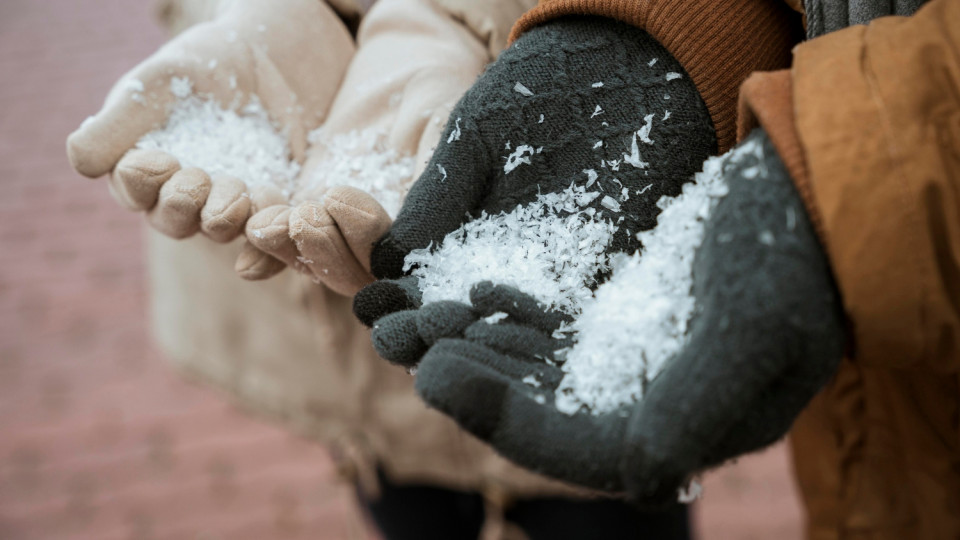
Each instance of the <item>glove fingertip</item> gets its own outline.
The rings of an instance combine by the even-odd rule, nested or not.
[[[375,243],[371,252],[371,272],[379,279],[398,279],[404,275],[403,269],[404,261],[407,253],[399,246],[394,238],[389,233]]]
[[[409,310],[390,314],[380,319],[373,327],[372,338],[373,346],[380,356],[392,363],[406,367],[416,366],[428,348],[421,338],[417,330],[416,313]]]
[[[374,282],[360,290],[354,298],[353,309],[355,315],[366,327],[372,327],[377,320],[388,314],[418,307],[410,298],[405,290],[396,283],[386,280]]]

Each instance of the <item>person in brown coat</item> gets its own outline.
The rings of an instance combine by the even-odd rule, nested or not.
[[[960,122],[960,3],[934,0],[909,17],[884,17],[862,26],[876,15],[910,14],[918,2],[886,2],[886,11],[864,9],[862,3],[805,2],[808,41],[794,48],[789,70],[755,74],[743,86],[736,132],[743,145],[726,160],[731,194],[719,205],[694,268],[697,299],[722,298],[692,329],[694,343],[656,379],[637,406],[605,416],[555,414],[552,391],[535,390],[521,381],[531,376],[555,377],[554,368],[541,360],[561,345],[550,336],[559,321],[519,291],[482,284],[471,292],[472,305],[425,308],[410,316],[428,349],[419,363],[417,386],[423,398],[509,457],[542,473],[654,502],[670,496],[690,475],[778,439],[791,428],[798,477],[808,513],[808,536],[813,539],[959,538],[960,526]],[[514,36],[567,16],[603,16],[644,28],[677,57],[708,103],[738,100],[735,93],[714,93],[711,83],[741,68],[716,33],[697,31],[742,25],[744,15],[727,2],[653,2],[546,0],[519,21]],[[721,151],[737,137],[713,115]],[[709,276],[721,276],[743,296],[725,295]],[[751,267],[731,260],[730,252],[759,262]],[[502,322],[476,321],[497,312],[508,317]]]

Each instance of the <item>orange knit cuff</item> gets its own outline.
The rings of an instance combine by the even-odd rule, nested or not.
[[[743,140],[755,127],[762,127],[770,138],[793,181],[803,201],[808,214],[822,245],[826,246],[826,238],[822,216],[816,203],[807,168],[805,154],[797,132],[793,107],[793,81],[789,69],[772,72],[757,72],[748,77],[741,87],[738,110],[737,131],[737,141]]]
[[[792,47],[803,37],[799,15],[780,1],[763,0],[542,0],[518,21],[511,34],[511,41],[529,29],[562,16],[600,16],[612,18],[643,29],[660,42],[682,65],[698,89],[710,113],[716,132],[719,153],[724,152],[734,144],[736,136],[736,112],[738,88],[751,72],[781,69],[790,66]]]

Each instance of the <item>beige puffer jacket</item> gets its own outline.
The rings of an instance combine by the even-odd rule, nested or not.
[[[347,475],[371,483],[378,463],[394,481],[423,483],[483,492],[494,502],[502,503],[511,498],[575,493],[572,488],[515,467],[462,431],[449,419],[430,409],[414,394],[412,377],[378,357],[370,345],[370,333],[352,316],[351,300],[289,270],[270,280],[250,283],[237,276],[232,268],[242,242],[220,245],[199,236],[189,240],[174,240],[149,231],[149,265],[154,333],[165,354],[184,372],[220,388],[246,408],[282,421],[299,433],[328,444]],[[418,27],[428,40],[452,31],[473,42],[480,57],[468,79],[452,77],[463,92],[480,70],[503,49],[512,23],[534,4],[534,0],[380,0],[358,30],[358,45],[393,24],[391,17],[411,16],[409,9],[424,10],[415,23],[397,28]],[[405,133],[421,167],[438,139],[447,114],[456,99],[431,112],[431,121],[398,118],[394,133]],[[173,33],[205,19],[215,0],[164,0],[160,15]],[[384,91],[412,93],[408,86],[422,77],[403,66],[383,66]],[[362,1],[329,1],[347,19],[366,10]],[[433,20],[446,20],[445,29],[428,28]],[[371,100],[369,107],[386,106]]]

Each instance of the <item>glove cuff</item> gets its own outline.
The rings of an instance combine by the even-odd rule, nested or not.
[[[799,15],[782,3],[765,0],[649,0],[642,2],[615,0],[541,0],[538,6],[524,15],[517,23],[511,34],[511,42],[528,30],[558,17],[591,15],[612,18],[643,29],[658,41],[676,58],[693,80],[708,109],[715,128],[720,154],[732,147],[736,138],[737,89],[751,72],[784,68],[790,65],[792,47],[801,40],[803,30]]]

